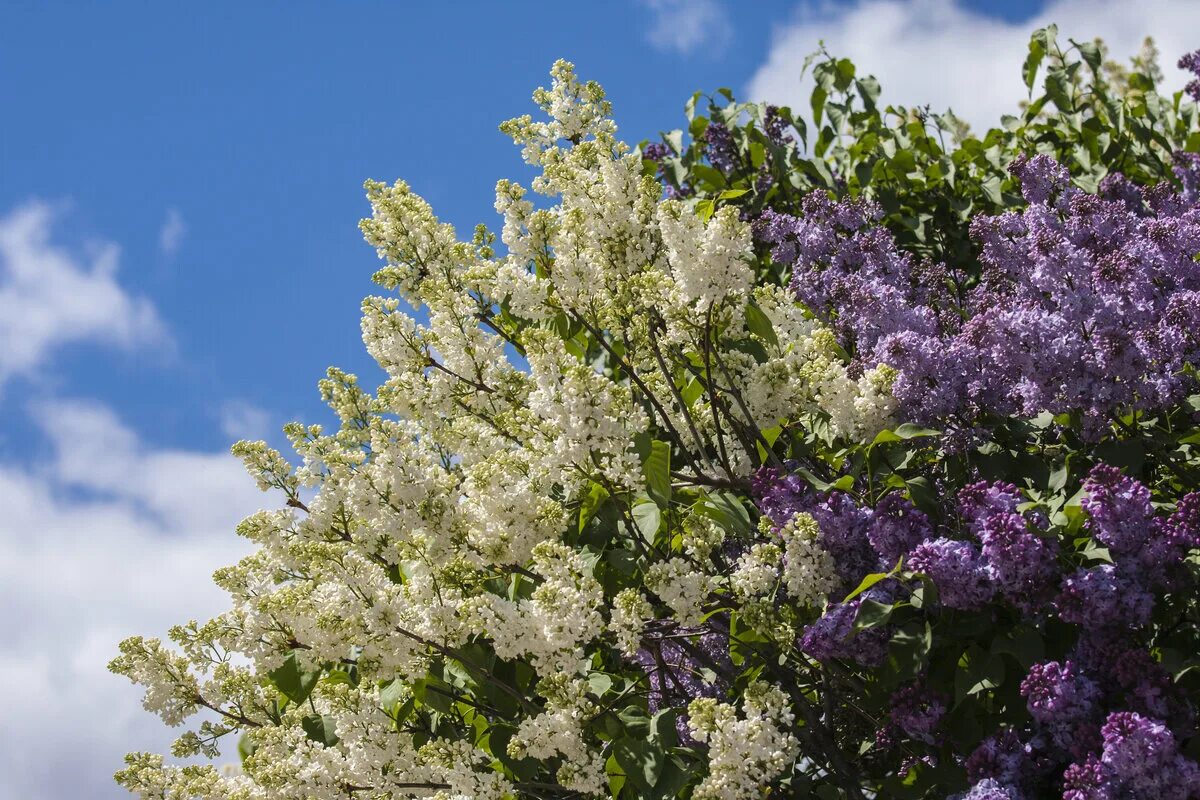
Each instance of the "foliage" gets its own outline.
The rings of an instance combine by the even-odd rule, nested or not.
[[[173,726],[200,714],[174,754],[216,756],[221,741],[236,736],[240,767],[167,766],[160,755],[132,753],[117,780],[144,797],[268,798],[503,797],[723,798],[1200,798],[1196,715],[1200,637],[1195,550],[1200,534],[1200,404],[1194,370],[1200,224],[1190,153],[1200,149],[1195,98],[1159,96],[1150,61],[1116,74],[1091,42],[1061,48],[1048,28],[1034,33],[1025,67],[1030,104],[977,139],[950,115],[880,106],[880,84],[825,52],[815,56],[811,127],[787,109],[710,100],[705,117],[689,102],[689,126],[635,152],[618,140],[602,90],[556,63],[552,88],[533,95],[547,119],[518,118],[502,125],[536,171],[537,204],[513,181],[496,186],[502,248],[483,226],[465,242],[404,184],[367,183],[373,214],[361,227],[386,263],[374,279],[389,294],[364,300],[363,341],[389,377],[373,395],[336,369],[320,384],[341,429],[288,425],[299,467],[259,442],[234,446],[262,488],[283,493],[284,508],[252,515],[239,528],[260,550],[214,577],[234,601],[221,617],[172,629],[173,648],[139,636],[126,641],[111,668],[146,687],[145,705]],[[934,372],[897,345],[922,335],[927,351],[954,354]],[[1023,319],[1030,336],[1004,338]]]

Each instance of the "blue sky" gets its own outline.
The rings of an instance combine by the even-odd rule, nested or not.
[[[51,375],[39,372],[31,391],[94,397],[119,410],[148,442],[162,446],[213,447],[227,445],[220,409],[242,402],[267,412],[274,427],[288,417],[320,415],[313,384],[328,363],[367,372],[357,333],[358,302],[368,290],[375,257],[355,228],[366,208],[360,187],[364,178],[405,179],[463,232],[496,218],[491,206],[495,179],[521,171],[516,151],[496,130],[498,121],[530,110],[529,96],[556,57],[566,57],[610,91],[624,136],[636,141],[679,124],[683,102],[693,90],[743,86],[762,61],[773,28],[791,18],[794,3],[769,1],[730,7],[686,54],[646,40],[655,23],[653,10],[632,0],[593,5],[529,3],[276,3],[16,5],[0,12],[0,100],[10,121],[0,143],[0,214],[36,197],[57,205],[54,240],[72,246],[99,238],[120,244],[120,284],[153,302],[177,346],[172,352],[152,345],[114,354],[77,342],[53,354]],[[24,425],[0,423],[0,454],[16,455],[31,445]],[[171,213],[183,224],[174,248],[161,248],[160,234]],[[1031,3],[975,3],[1016,15]],[[7,390],[9,411],[22,390],[17,380]]]
[[[618,0],[590,3],[510,2],[6,3],[0,6],[0,472],[0,705],[0,797],[119,798],[109,779],[125,749],[165,749],[171,736],[138,707],[138,693],[103,670],[120,638],[219,611],[224,605],[207,575],[245,552],[231,531],[236,520],[265,503],[226,452],[235,437],[270,435],[286,420],[326,421],[314,384],[331,363],[376,379],[358,335],[359,304],[379,263],[356,229],[368,209],[360,189],[364,178],[405,179],[465,235],[480,221],[496,226],[492,191],[498,177],[526,177],[516,150],[496,129],[501,120],[533,111],[529,96],[559,56],[608,88],[622,136],[633,143],[681,124],[683,104],[693,91],[729,86],[742,97],[798,104],[807,96],[798,65],[821,39],[881,78],[885,100],[953,107],[981,126],[1021,98],[1019,69],[1030,29],[1051,20],[1076,37],[1104,36],[1123,57],[1148,33],[1160,40],[1167,69],[1200,27],[1200,3],[1184,0],[866,0],[839,3],[816,0]]]

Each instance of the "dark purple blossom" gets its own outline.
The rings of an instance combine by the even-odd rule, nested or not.
[[[1162,722],[1131,712],[1116,712],[1109,715],[1101,731],[1103,749],[1099,762],[1103,768],[1103,776],[1114,789],[1116,797],[1143,800],[1185,800],[1196,797],[1200,789],[1200,771],[1196,763],[1179,753],[1174,736]]]
[[[659,162],[671,154],[670,148],[665,143],[659,142],[653,142],[646,145],[642,152],[642,158],[649,160]]]
[[[909,738],[932,745],[936,744],[941,740],[939,726],[947,710],[946,698],[919,685],[912,685],[896,691],[891,698],[890,724]]]
[[[1200,174],[1186,157],[1179,164],[1184,193],[1168,188],[1141,191],[1116,179],[1106,183],[1103,197],[1072,188],[1064,168],[1040,154],[1012,163],[1029,206],[1023,210],[972,220],[971,234],[981,249],[982,274],[974,287],[947,291],[953,273],[936,265],[927,267],[899,249],[889,232],[877,223],[881,209],[864,199],[832,200],[822,192],[806,197],[801,217],[765,212],[754,228],[759,239],[770,246],[773,259],[792,266],[792,288],[798,299],[830,326],[859,366],[887,363],[900,372],[892,389],[907,418],[941,426],[989,414],[1033,416],[1040,412],[1083,411],[1086,434],[1097,435],[1115,408],[1161,408],[1176,402],[1193,382],[1182,367],[1200,355],[1200,265],[1192,258],[1200,249],[1200,210],[1194,202]]]
[[[898,493],[892,493],[885,496],[876,506],[867,535],[883,567],[891,568],[914,547],[932,535],[932,527],[926,515]]]
[[[962,609],[978,609],[992,598],[994,591],[990,583],[984,563],[976,546],[971,543],[942,537],[926,541],[914,548],[908,561],[908,569],[928,575],[936,586],[940,602],[949,608]]]
[[[1196,50],[1181,57],[1178,62],[1177,67],[1190,72],[1196,77],[1187,84],[1184,91],[1195,101],[1200,102],[1200,50]]]
[[[837,659],[854,661],[865,667],[875,667],[882,663],[885,658],[890,631],[885,628],[876,628],[855,632],[853,626],[862,601],[856,600],[830,606],[822,616],[805,628],[800,638],[800,649],[818,661],[825,662]]]
[[[703,134],[706,145],[706,154],[712,166],[724,173],[728,174],[733,170],[737,157],[736,147],[730,129],[721,122],[710,122]]]
[[[954,795],[950,800],[1023,800],[1024,796],[1019,790],[1010,785],[1003,784],[993,779],[988,778],[974,785],[965,793]]]
[[[977,527],[977,534],[982,544],[981,551],[989,578],[1001,594],[1020,608],[1032,612],[1041,607],[1052,591],[1057,574],[1056,555],[1049,540],[1030,531],[1023,517],[1014,513],[998,513],[982,519]]]
[[[1060,662],[1052,661],[1033,665],[1020,687],[1021,695],[1027,699],[1027,707],[1032,717],[1039,722],[1050,725],[1072,724],[1086,719],[1095,712],[1100,696],[1100,690],[1097,684],[1089,678],[1071,661]]]
[[[1094,627],[1113,625],[1130,628],[1140,627],[1148,621],[1153,608],[1154,596],[1135,581],[1125,576],[1113,565],[1105,564],[1094,567],[1078,569],[1064,580],[1055,605],[1060,617],[1065,621],[1083,626]]]

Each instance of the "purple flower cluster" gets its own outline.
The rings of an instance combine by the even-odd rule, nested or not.
[[[1177,752],[1175,734],[1196,732],[1196,713],[1148,648],[1143,633],[1154,609],[1156,594],[1174,587],[1188,551],[1200,545],[1200,493],[1183,497],[1172,514],[1156,514],[1146,487],[1112,467],[1099,464],[1087,475],[1081,505],[1086,514],[1083,531],[1107,551],[1110,562],[1062,554],[1044,515],[1021,511],[1022,495],[1012,484],[980,482],[965,486],[938,523],[897,494],[886,495],[873,509],[861,506],[844,492],[815,493],[801,477],[768,468],[754,476],[753,490],[761,512],[780,524],[800,512],[811,513],[820,525],[820,542],[832,552],[845,585],[856,585],[864,574],[891,569],[900,559],[907,573],[923,573],[935,584],[941,608],[997,614],[999,601],[1036,623],[1056,614],[1059,621],[1075,626],[1079,636],[1065,658],[1034,663],[1019,686],[1030,718],[1025,728],[1008,728],[985,741],[964,763],[973,788],[959,797],[1029,800],[1061,787],[1070,800],[1150,797],[1164,781],[1191,786],[1200,768]],[[865,601],[892,602],[906,595],[901,581],[888,579],[848,602],[832,603],[800,636],[799,649],[818,661],[840,660],[874,668],[885,661],[893,629],[887,626],[855,631],[854,622]],[[899,743],[939,745],[939,727],[947,711],[946,701],[917,683],[892,694],[889,713],[875,740],[880,752],[900,752]],[[1164,798],[1192,798],[1176,789]]]
[[[1200,102],[1200,50],[1196,50],[1181,57],[1178,62],[1178,68],[1194,73],[1194,79],[1187,84],[1184,91],[1195,101]]]
[[[1082,411],[1092,429],[1116,408],[1159,408],[1176,401],[1188,385],[1182,367],[1200,356],[1200,266],[1193,257],[1200,249],[1200,213],[1191,196],[1163,186],[1142,190],[1116,178],[1106,182],[1108,197],[1072,189],[1067,172],[1048,156],[1015,159],[1011,168],[1029,205],[1024,211],[974,219],[971,232],[981,251],[982,271],[975,286],[938,265],[921,264],[899,249],[889,232],[878,224],[881,208],[860,198],[834,201],[820,192],[806,197],[800,217],[766,211],[756,224],[757,237],[770,246],[773,259],[792,266],[791,287],[799,300],[830,325],[861,367],[885,363],[900,371],[892,390],[910,419],[931,424],[986,414],[1033,416],[1040,412]]]
[[[683,708],[696,697],[719,697],[729,688],[720,673],[714,676],[709,663],[726,670],[730,667],[728,634],[710,627],[699,630],[685,630],[673,625],[653,628],[644,635],[641,647],[632,659],[643,669],[649,680],[648,707],[653,714],[664,708]],[[677,732],[683,742],[691,741],[686,713],[681,713],[676,720]]]
[[[703,134],[706,147],[706,155],[713,167],[726,174],[732,172],[737,159],[737,150],[730,129],[722,123],[716,122],[710,122]]]
[[[1200,796],[1200,766],[1180,753],[1172,732],[1160,722],[1132,712],[1115,712],[1109,715],[1101,730],[1102,749],[1099,755],[1093,754],[1068,766],[1063,775],[1063,800],[1186,800]]]
[[[656,162],[660,162],[665,158],[671,154],[670,148],[664,143],[660,142],[654,142],[646,145],[642,152],[642,158]]]

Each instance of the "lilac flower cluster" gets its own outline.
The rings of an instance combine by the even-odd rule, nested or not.
[[[1110,466],[1097,465],[1083,483],[1084,534],[1107,551],[1107,561],[1089,563],[1061,550],[1044,515],[1021,511],[1022,495],[1012,484],[980,482],[965,486],[939,524],[896,493],[888,495],[872,509],[861,505],[845,492],[813,492],[801,477],[766,467],[755,476],[752,487],[761,512],[775,522],[804,511],[818,519],[821,544],[833,555],[845,587],[856,585],[866,573],[890,569],[899,561],[907,573],[922,573],[935,584],[941,608],[995,614],[998,601],[1036,624],[1052,616],[1077,628],[1078,639],[1065,658],[1034,663],[1019,685],[1030,719],[1024,728],[1008,728],[985,740],[964,764],[973,787],[961,799],[1031,800],[1061,788],[1067,800],[1151,797],[1165,781],[1200,793],[1200,767],[1177,752],[1175,735],[1196,731],[1196,714],[1160,663],[1150,654],[1143,631],[1153,613],[1156,595],[1177,585],[1187,553],[1200,545],[1200,494],[1185,495],[1171,514],[1157,514],[1145,486]],[[887,626],[855,631],[854,623],[864,601],[891,602],[906,596],[902,582],[890,578],[850,601],[838,603],[834,594],[825,613],[802,631],[798,648],[819,662],[844,661],[871,668],[884,662],[892,630]],[[902,741],[933,746],[940,742],[938,728],[946,712],[946,701],[917,683],[892,694],[889,715],[876,737],[876,748],[889,753]],[[1193,798],[1176,788],[1161,797]]]
[[[1115,712],[1109,715],[1101,730],[1102,750],[1068,766],[1063,775],[1063,800],[1186,800],[1200,796],[1200,766],[1180,753],[1175,738],[1169,729],[1160,722],[1132,712]]]
[[[1177,64],[1180,69],[1191,72],[1195,77],[1185,87],[1184,91],[1195,101],[1200,102],[1200,50],[1196,50],[1181,57]]]
[[[1186,163],[1177,170],[1186,187],[1182,194],[1165,185],[1143,190],[1112,176],[1102,197],[1071,188],[1067,171],[1046,155],[1016,159],[1011,166],[1028,204],[1024,211],[974,219],[971,232],[981,250],[982,273],[968,290],[966,277],[939,265],[922,264],[899,249],[889,232],[877,223],[883,213],[876,204],[860,199],[832,200],[821,192],[806,197],[800,217],[766,211],[756,223],[757,238],[770,246],[773,259],[792,266],[791,287],[800,301],[830,324],[861,368],[886,363],[900,371],[892,390],[911,420],[940,424],[988,413],[1031,416],[1041,412],[1082,411],[1091,429],[1119,407],[1158,408],[1175,402],[1189,385],[1182,368],[1200,355],[1200,266],[1193,257],[1200,249],[1200,209],[1185,184],[1195,171]]]
[[[737,151],[732,134],[727,126],[718,122],[710,122],[703,133],[706,156],[713,167],[726,174],[732,172],[737,158]]]
[[[728,633],[707,626],[702,631],[681,629],[673,625],[653,627],[643,635],[642,646],[632,659],[645,671],[649,681],[648,705],[651,713],[657,713],[660,709],[686,707],[691,700],[701,697],[719,697],[729,688],[721,672],[712,669],[709,665],[714,665],[722,672],[730,669]],[[683,713],[676,718],[676,728],[682,742],[692,741],[687,724],[687,714]]]

